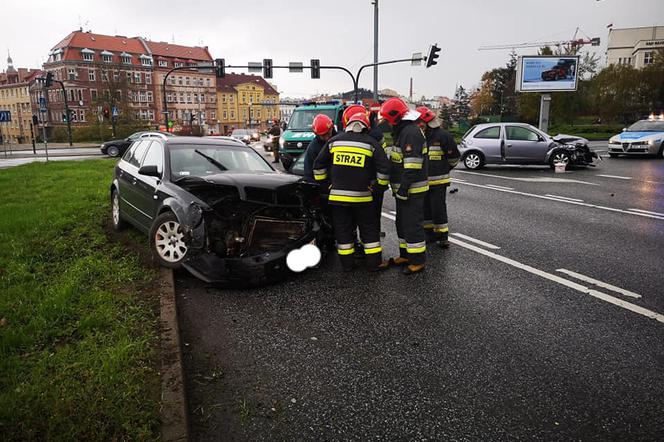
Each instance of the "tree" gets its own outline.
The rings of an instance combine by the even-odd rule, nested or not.
[[[444,104],[442,104],[439,111],[438,117],[441,121],[442,126],[446,129],[450,129],[452,125],[452,117],[450,107]]]
[[[455,92],[454,99],[454,103],[452,109],[452,120],[459,124],[463,122],[467,122],[469,119],[471,111],[469,103],[470,101],[468,94],[463,86],[459,85]]]

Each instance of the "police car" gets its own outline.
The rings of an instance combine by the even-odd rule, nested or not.
[[[608,152],[610,157],[614,158],[620,155],[656,155],[661,158],[664,158],[664,114],[657,116],[652,115],[647,119],[637,121],[627,128],[621,133],[610,138],[608,145]]]

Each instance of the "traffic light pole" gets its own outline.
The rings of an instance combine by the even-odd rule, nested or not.
[[[72,139],[71,118],[71,113],[68,105],[68,101],[65,88],[64,83],[61,81],[53,79],[52,81],[58,83],[61,87],[62,92],[63,94],[65,109],[68,134],[68,138],[69,146],[72,147],[73,145]]]

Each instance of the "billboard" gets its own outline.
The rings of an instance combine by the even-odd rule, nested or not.
[[[519,58],[517,66],[516,90],[520,92],[542,92],[577,91],[578,75],[579,56],[523,56]]]

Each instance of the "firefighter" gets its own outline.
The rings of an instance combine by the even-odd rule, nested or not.
[[[272,146],[274,157],[273,163],[279,163],[280,158],[279,151],[279,139],[281,135],[281,131],[279,123],[279,119],[274,118],[272,126],[268,132],[268,134],[272,136]]]
[[[437,242],[440,247],[445,248],[449,247],[448,237],[449,233],[446,200],[447,189],[450,185],[450,172],[458,163],[460,155],[453,137],[450,133],[440,127],[440,121],[431,110],[423,106],[416,109],[420,114],[420,121],[425,133],[428,149],[428,171],[429,191],[425,197],[424,217],[424,227],[430,240]]]
[[[359,229],[366,258],[365,262],[368,269],[374,271],[387,268],[388,263],[382,260],[382,249],[380,241],[380,220],[375,214],[372,194],[375,188],[384,188],[388,185],[389,162],[382,147],[368,134],[369,122],[365,112],[352,115],[349,119],[345,131],[330,139],[322,149],[314,164],[314,176],[317,181],[329,182],[329,203],[332,208],[332,218],[339,257],[344,271],[351,271],[354,267],[355,241],[356,229]]]
[[[390,98],[381,107],[380,113],[382,118],[393,127],[393,146],[389,147],[391,168],[390,173],[390,184],[396,200],[396,227],[399,240],[400,256],[391,260],[395,264],[404,266],[402,272],[407,275],[424,271],[425,264],[426,238],[423,226],[424,216],[424,199],[429,187],[427,179],[427,149],[425,137],[416,121],[420,114],[415,111],[410,110],[405,102],[399,98]]]
[[[327,141],[336,134],[333,121],[326,115],[322,114],[319,114],[314,117],[312,124],[312,130],[315,135],[314,139],[309,143],[304,155],[304,177],[310,181],[314,181],[313,168],[314,162]]]

